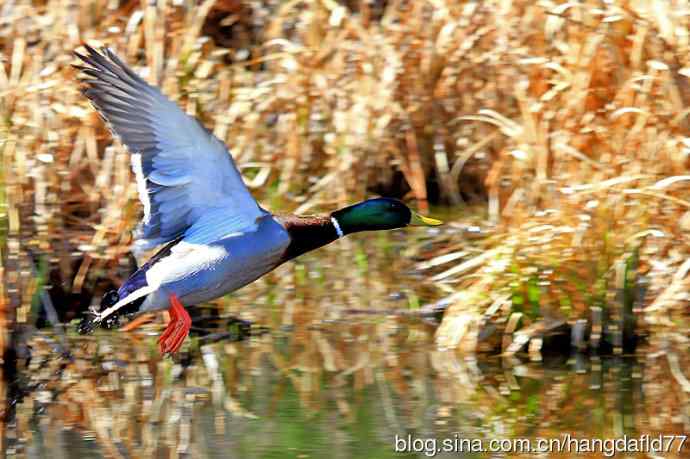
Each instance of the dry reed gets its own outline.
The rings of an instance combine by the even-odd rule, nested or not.
[[[58,424],[90,431],[109,456],[196,451],[200,443],[189,437],[191,405],[206,397],[237,417],[253,415],[237,398],[260,385],[264,360],[295,389],[303,406],[315,411],[333,402],[339,415],[350,420],[357,407],[346,390],[376,387],[394,425],[420,426],[415,401],[438,397],[433,422],[449,422],[461,402],[479,398],[470,416],[499,430],[521,433],[522,418],[496,416],[517,392],[517,377],[544,381],[549,372],[527,364],[485,375],[459,353],[443,350],[423,354],[394,351],[404,344],[515,352],[524,348],[536,360],[550,330],[585,319],[596,336],[607,323],[619,326],[628,306],[650,325],[652,352],[648,357],[641,408],[651,413],[638,430],[669,432],[688,420],[687,340],[690,135],[689,131],[690,13],[685,2],[653,0],[607,2],[396,0],[386,2],[268,1],[145,2],[98,0],[6,1],[0,5],[0,315],[4,323],[30,323],[35,319],[31,301],[44,284],[75,297],[100,293],[105,279],[116,284],[132,270],[126,258],[139,208],[127,158],[78,91],[71,53],[83,43],[108,45],[229,144],[255,195],[269,207],[309,212],[351,202],[372,192],[405,194],[424,209],[429,199],[461,206],[464,200],[485,196],[488,204],[482,218],[462,216],[432,239],[396,241],[395,251],[420,258],[421,285],[405,285],[382,274],[390,264],[395,272],[410,267],[404,261],[373,256],[387,248],[353,239],[324,250],[332,280],[326,284],[320,264],[308,257],[241,291],[244,301],[216,301],[223,313],[238,313],[239,304],[255,304],[246,317],[290,334],[200,349],[205,356],[187,368],[148,355],[153,338],[141,332],[108,348],[107,340],[71,337],[75,361],[54,359],[55,341],[39,333],[32,338],[35,355],[26,376],[41,389],[18,405],[15,446],[21,447],[36,411],[46,408]],[[406,290],[412,307],[416,292],[447,296],[448,309],[438,331],[416,323],[410,330],[391,317],[352,322],[344,311],[363,306],[380,311],[401,306],[385,300],[393,290]],[[560,418],[572,406],[575,417],[589,419],[590,410],[576,411],[571,395],[592,386],[578,378],[574,389],[557,377],[544,391],[543,404],[547,420]],[[223,24],[241,23],[251,34],[224,48]],[[391,412],[390,393],[403,400],[404,413]],[[280,398],[283,382],[265,398]],[[338,390],[322,392],[323,380]],[[169,414],[174,419],[162,427],[159,421]],[[132,433],[132,418],[144,429]],[[40,263],[53,268],[49,280]],[[47,435],[59,428],[40,426]],[[670,391],[658,381],[673,381]],[[555,433],[542,425],[544,437]]]
[[[59,278],[72,294],[93,288],[104,273],[125,275],[130,267],[122,266],[138,211],[127,159],[78,92],[71,53],[83,42],[109,45],[228,143],[260,200],[302,212],[359,199],[372,190],[406,192],[424,209],[431,194],[453,204],[472,194],[471,180],[482,180],[493,234],[467,250],[451,231],[440,238],[461,251],[450,251],[452,267],[439,262],[430,278],[440,289],[457,293],[437,336],[440,345],[476,348],[480,329],[488,321],[528,330],[544,320],[557,324],[592,317],[615,298],[625,264],[634,257],[651,284],[645,297],[636,303],[657,323],[687,307],[689,221],[688,181],[689,15],[684,2],[641,1],[561,3],[553,2],[353,2],[356,12],[334,1],[246,2],[257,34],[241,48],[225,49],[201,32],[209,29],[207,18],[227,11],[232,24],[235,4],[208,0],[200,4],[53,0],[41,3],[5,2],[0,26],[3,189],[3,257],[13,269],[4,275],[3,305],[17,294],[17,319],[25,322],[36,287],[26,250],[42,254],[59,269]]]

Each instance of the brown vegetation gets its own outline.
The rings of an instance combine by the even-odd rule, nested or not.
[[[673,381],[673,392],[645,383],[652,422],[639,430],[669,432],[681,417],[687,424],[688,312],[690,281],[690,14],[686,2],[653,0],[560,2],[550,1],[256,1],[152,2],[89,0],[5,1],[0,7],[0,310],[2,345],[20,339],[10,325],[34,325],[39,304],[51,310],[50,297],[61,320],[68,321],[106,288],[130,273],[131,232],[140,212],[127,158],[78,90],[72,53],[84,42],[111,47],[228,144],[254,193],[268,208],[306,212],[329,209],[379,192],[414,200],[420,208],[439,203],[455,205],[456,216],[441,232],[391,241],[349,239],[323,252],[333,285],[322,282],[323,268],[309,259],[286,267],[246,290],[245,303],[259,306],[248,317],[273,328],[294,327],[286,358],[279,338],[256,341],[246,355],[232,344],[213,349],[226,362],[222,379],[196,362],[188,382],[170,392],[170,362],[153,361],[137,341],[136,364],[105,369],[112,354],[125,355],[129,339],[116,351],[85,338],[75,341],[77,360],[67,363],[49,360],[44,370],[30,367],[30,379],[41,382],[66,410],[65,425],[87,425],[111,456],[133,441],[125,420],[133,415],[155,424],[160,413],[141,408],[143,388],[116,383],[133,372],[155,380],[156,409],[182,410],[183,403],[166,405],[169,396],[188,401],[187,388],[225,383],[229,391],[213,399],[240,413],[232,392],[243,386],[235,366],[255,368],[263,352],[294,386],[305,406],[313,407],[323,375],[337,388],[389,387],[381,383],[381,373],[403,400],[419,396],[406,374],[424,382],[419,365],[434,369],[435,386],[448,414],[458,398],[472,396],[483,385],[482,406],[505,406],[515,378],[507,371],[495,390],[450,348],[510,353],[526,350],[535,360],[564,326],[569,346],[599,348],[603,342],[620,353],[630,335],[649,334],[648,381]],[[383,310],[402,307],[384,300],[392,285],[408,294],[407,307],[418,307],[417,294],[449,305],[437,331],[417,323],[409,333],[392,317],[341,324],[332,336],[317,329],[328,321],[350,321],[347,309]],[[441,349],[426,360],[387,351],[409,342],[430,346],[432,338]],[[560,415],[571,394],[558,381],[544,399],[544,410]],[[400,277],[379,280],[388,265],[399,271],[412,269],[412,257],[423,282],[408,286]],[[148,454],[157,447],[147,430],[141,440],[123,448]],[[22,404],[17,431],[26,431],[33,405]],[[240,312],[236,303],[220,299],[216,304],[222,315]],[[35,335],[35,349],[55,349],[54,339]],[[336,393],[335,402],[343,416],[350,414],[350,402]],[[183,440],[184,418],[167,434]],[[375,255],[392,250],[406,256],[392,261]],[[121,424],[111,426],[97,419],[104,412]],[[45,372],[63,364],[58,380]],[[477,418],[485,422],[494,412],[478,410]],[[90,368],[92,355],[105,370]]]
[[[426,208],[429,199],[455,204],[474,196],[487,196],[489,236],[470,241],[452,227],[439,235],[425,265],[438,291],[452,294],[450,307],[437,334],[438,344],[474,349],[487,324],[497,327],[488,347],[538,350],[552,327],[584,320],[590,341],[600,334],[619,347],[631,313],[669,333],[685,333],[690,215],[689,186],[690,18],[683,2],[640,1],[567,3],[545,2],[349,2],[347,7],[330,0],[305,2],[204,2],[194,6],[85,0],[75,3],[52,1],[3,5],[0,39],[3,60],[0,66],[2,179],[3,310],[15,310],[18,322],[27,322],[34,292],[41,288],[40,262],[49,265],[52,293],[82,304],[104,287],[101,279],[126,275],[130,231],[139,213],[127,159],[77,89],[72,53],[82,42],[109,45],[229,144],[256,195],[269,206],[305,212],[351,202],[373,191],[404,194]],[[519,339],[503,336],[521,330]]]

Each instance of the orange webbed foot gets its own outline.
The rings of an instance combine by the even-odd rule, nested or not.
[[[170,296],[170,308],[169,313],[171,319],[167,327],[158,339],[159,349],[162,354],[173,354],[178,351],[188,334],[192,323],[191,318],[175,294]]]

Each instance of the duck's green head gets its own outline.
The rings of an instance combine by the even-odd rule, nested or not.
[[[348,234],[361,231],[386,230],[411,226],[437,226],[443,223],[439,220],[422,216],[413,211],[399,200],[391,198],[375,198],[335,211],[331,215],[336,221],[343,234]]]

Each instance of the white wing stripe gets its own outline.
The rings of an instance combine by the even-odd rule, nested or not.
[[[131,163],[133,171],[134,171],[137,185],[138,196],[144,208],[143,224],[147,224],[150,220],[151,204],[148,191],[147,191],[145,178],[142,170],[141,159],[141,154],[131,154]]]

